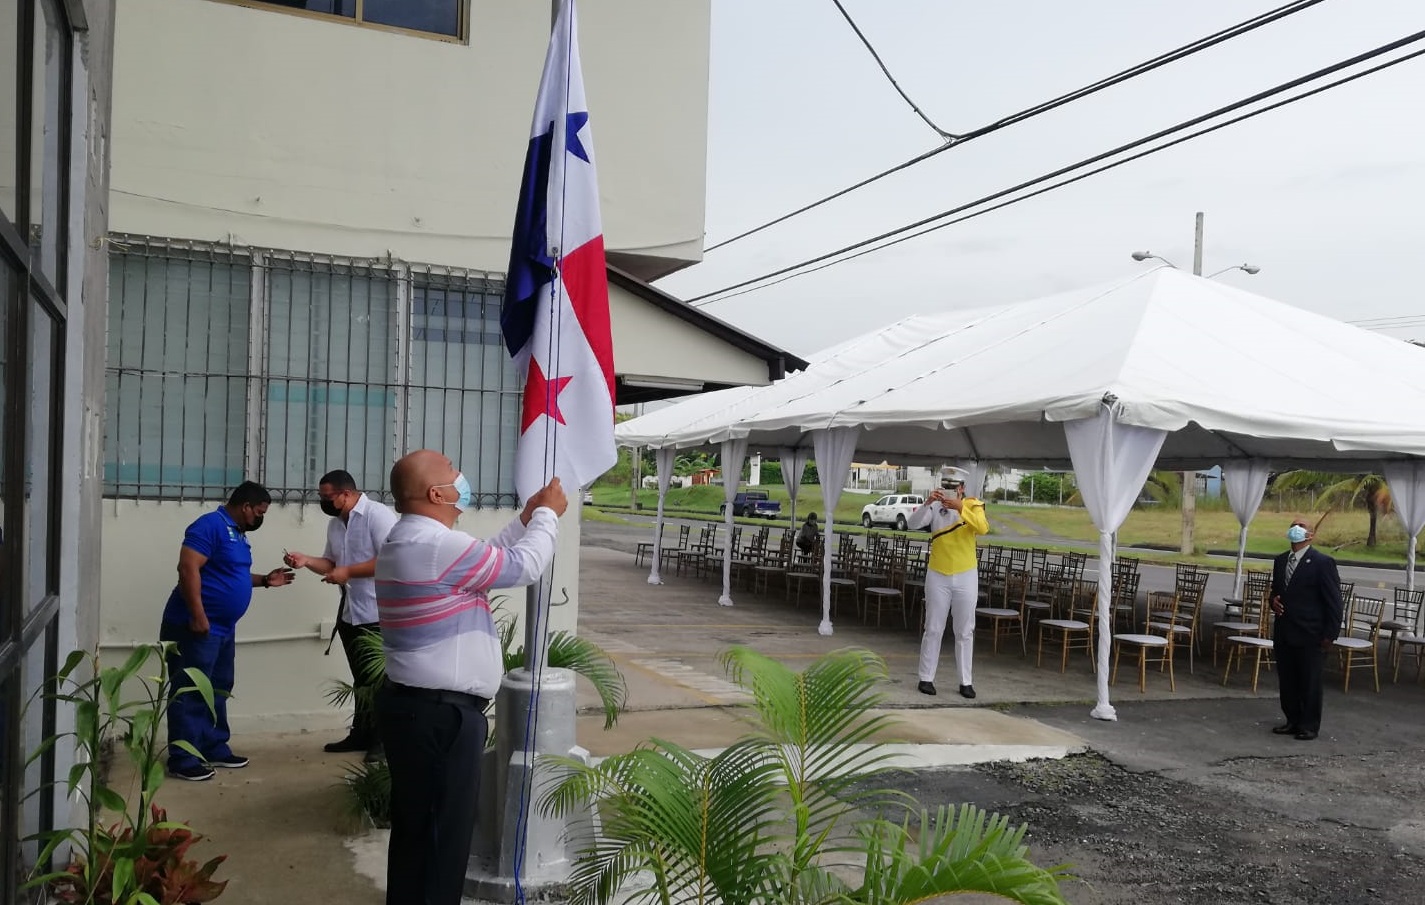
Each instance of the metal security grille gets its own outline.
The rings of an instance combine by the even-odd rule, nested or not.
[[[260,481],[283,501],[311,501],[320,475],[337,467],[350,471],[363,489],[387,499],[388,473],[394,459],[409,449],[428,447],[444,451],[469,478],[479,507],[515,506],[512,469],[520,406],[520,382],[503,347],[499,326],[502,280],[486,273],[384,260],[364,260],[264,249],[115,235],[111,240],[109,340],[106,392],[105,493],[113,497],[147,499],[221,499],[245,477]]]

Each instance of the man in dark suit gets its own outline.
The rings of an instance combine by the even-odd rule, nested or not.
[[[1339,633],[1343,610],[1338,570],[1334,559],[1311,546],[1312,532],[1304,520],[1296,519],[1286,534],[1292,548],[1275,558],[1270,596],[1271,609],[1276,618],[1273,636],[1281,705],[1286,722],[1272,729],[1275,734],[1289,734],[1302,741],[1315,739],[1319,733],[1322,708],[1322,674],[1325,657]]]

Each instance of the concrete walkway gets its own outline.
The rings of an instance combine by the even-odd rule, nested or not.
[[[1087,713],[1095,697],[1094,680],[1084,654],[1076,654],[1063,675],[1054,664],[1038,668],[1014,640],[996,655],[982,638],[975,653],[975,702],[958,697],[950,643],[946,645],[938,682],[943,692],[934,698],[916,692],[917,633],[896,619],[881,627],[863,625],[850,611],[838,615],[832,637],[818,635],[819,608],[807,597],[796,607],[779,590],[769,595],[734,592],[735,607],[717,606],[720,584],[669,575],[662,587],[647,584],[648,567],[634,567],[632,552],[585,544],[582,550],[580,634],[609,651],[629,684],[628,708],[615,728],[605,731],[593,691],[581,686],[578,740],[597,757],[622,752],[655,735],[701,751],[719,749],[745,734],[744,694],[727,680],[718,656],[732,645],[746,645],[800,667],[826,651],[853,646],[875,650],[887,661],[886,707],[897,723],[883,741],[894,742],[901,765],[920,767],[959,765],[991,760],[1059,757],[1087,746],[1075,733],[1000,711],[1022,703],[1073,704]],[[192,853],[203,860],[223,852],[230,856],[217,875],[232,881],[222,901],[261,905],[307,901],[338,901],[356,905],[383,902],[384,838],[380,833],[354,834],[339,781],[349,757],[323,754],[320,745],[341,735],[343,718],[337,713],[301,733],[243,733],[233,743],[253,761],[247,770],[223,771],[208,783],[167,782],[158,797],[174,819],[188,822],[208,838]],[[1165,676],[1150,675],[1147,693],[1140,695],[1129,676],[1113,691],[1121,701],[1171,701],[1232,697],[1268,702],[1274,698],[1274,683],[1264,685],[1255,697],[1237,680],[1224,689],[1218,672],[1199,668],[1197,677],[1181,668],[1176,693],[1169,692]]]

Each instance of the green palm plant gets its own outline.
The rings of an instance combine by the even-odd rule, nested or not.
[[[547,758],[561,767],[561,777],[542,794],[540,805],[548,814],[596,813],[600,829],[575,858],[568,898],[575,905],[604,905],[618,898],[667,905],[715,902],[725,905],[853,903],[897,905],[955,893],[980,892],[1035,905],[1066,902],[1058,886],[1067,871],[1035,867],[1023,842],[1026,829],[966,804],[958,810],[915,811],[909,797],[867,782],[886,767],[888,752],[873,739],[890,725],[889,717],[875,713],[886,672],[884,661],[871,652],[854,649],[831,652],[797,673],[776,660],[746,648],[732,648],[722,660],[734,680],[752,693],[754,730],[716,756],[705,757],[666,740],[652,739],[633,751],[589,766],[571,758]],[[644,888],[630,889],[639,875],[652,878]]]
[[[1158,470],[1153,470],[1149,475],[1145,483],[1141,496],[1155,501],[1160,504],[1172,508],[1178,508],[1182,507],[1183,493],[1182,475],[1178,472]]]
[[[1334,509],[1364,505],[1368,514],[1368,534],[1365,542],[1368,547],[1377,546],[1377,530],[1379,517],[1392,511],[1391,495],[1386,480],[1379,474],[1364,474],[1344,475],[1337,473],[1296,470],[1279,474],[1271,485],[1275,491],[1316,491],[1316,508],[1327,513]]]

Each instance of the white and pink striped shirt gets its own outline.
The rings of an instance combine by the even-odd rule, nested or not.
[[[388,678],[403,685],[464,692],[493,700],[503,674],[502,651],[486,593],[492,588],[514,588],[532,583],[548,568],[555,550],[558,519],[552,509],[536,508],[527,527],[517,518],[487,542],[421,515],[403,514],[377,555],[375,579],[377,600]]]

